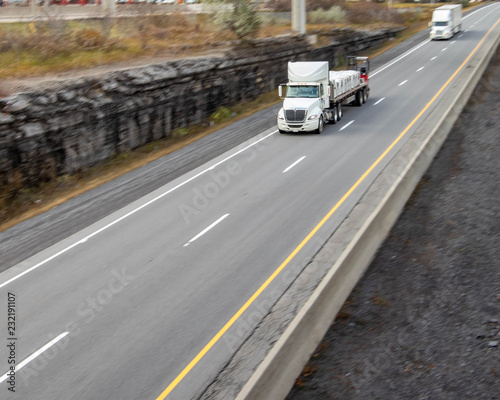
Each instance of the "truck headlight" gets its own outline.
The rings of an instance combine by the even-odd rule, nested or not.
[[[313,116],[312,114],[309,118],[308,116],[308,120],[312,120],[317,119],[319,115],[318,114],[314,114]]]

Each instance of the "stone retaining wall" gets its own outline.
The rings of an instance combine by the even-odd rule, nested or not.
[[[358,53],[395,35],[396,29],[374,32],[354,32],[332,37],[331,45],[314,49],[304,36],[285,37],[254,41],[236,46],[222,58],[205,58],[164,63],[67,81],[62,85],[46,87],[36,91],[15,94],[0,100],[0,194],[13,186],[30,187],[64,174],[70,174],[117,154],[130,150],[154,140],[172,136],[176,130],[201,123],[220,106],[229,107],[243,101],[251,100],[263,93],[275,90],[279,83],[286,82],[287,62],[301,60],[326,60],[335,66],[339,56]]]

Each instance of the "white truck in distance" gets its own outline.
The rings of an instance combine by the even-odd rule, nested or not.
[[[431,26],[430,37],[431,40],[438,39],[449,39],[456,33],[460,32],[462,27],[461,21],[462,13],[462,4],[453,4],[451,5],[446,5],[436,8],[433,12],[432,21],[428,24]]]
[[[277,121],[279,133],[296,132],[310,132],[321,133],[326,123],[334,124],[342,118],[342,105],[353,104],[360,106],[367,101],[369,90],[368,74],[369,70],[369,62],[367,57],[350,57],[348,59],[348,70],[340,71],[329,71],[329,66],[327,61],[313,62],[288,62],[288,83],[279,85],[279,96],[284,99],[283,105],[278,114]]]

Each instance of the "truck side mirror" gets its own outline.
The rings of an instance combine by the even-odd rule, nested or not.
[[[278,87],[278,91],[279,97],[283,99],[285,97],[286,93],[286,85],[282,84],[281,83]]]

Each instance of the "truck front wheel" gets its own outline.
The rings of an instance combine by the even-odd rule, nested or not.
[[[336,107],[337,109],[337,121],[340,121],[341,120],[343,116],[343,112],[341,103],[338,103]]]
[[[320,116],[318,123],[318,127],[315,131],[316,134],[321,134],[323,131],[324,125],[324,121],[322,116]]]

